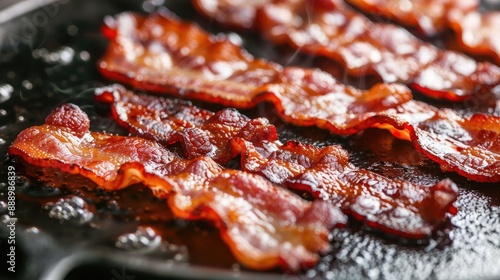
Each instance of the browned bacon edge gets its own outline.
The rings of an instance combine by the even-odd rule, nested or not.
[[[316,1],[294,0],[280,1],[276,0],[260,1],[250,4],[225,0],[210,1],[211,5],[207,7],[207,1],[193,0],[200,11],[209,17],[234,26],[240,22],[255,21],[254,27],[272,42],[279,44],[288,44],[302,52],[327,57],[344,65],[348,73],[355,76],[375,74],[385,82],[401,82],[430,97],[455,101],[463,101],[478,93],[487,94],[489,90],[500,84],[500,68],[488,62],[478,62],[460,53],[439,49],[418,39],[403,28],[389,24],[373,22],[347,6],[340,0],[324,0]],[[253,11],[243,13],[249,17],[233,23],[230,16],[221,14],[249,9]]]
[[[371,127],[388,128],[396,137],[412,141],[415,147],[447,171],[453,171],[473,180],[485,182],[500,182],[500,150],[499,145],[500,117],[477,114],[471,117],[464,118],[449,110],[440,110],[424,103],[411,100],[411,94],[406,87],[395,84],[379,84],[364,92],[341,84],[331,76],[318,70],[290,67],[284,68],[261,59],[255,59],[239,47],[220,37],[211,37],[195,25],[182,22],[170,15],[157,13],[146,18],[125,12],[117,17],[114,28],[106,27],[105,32],[111,41],[107,52],[99,64],[99,70],[107,78],[152,92],[164,93],[242,108],[249,108],[262,101],[272,102],[283,119],[295,125],[309,126],[314,125],[340,135],[350,135]]]
[[[261,174],[273,182],[285,185],[294,189],[306,190],[316,197],[331,201],[345,212],[366,223],[371,227],[378,228],[390,233],[412,238],[422,238],[431,233],[445,218],[447,213],[457,213],[453,204],[457,197],[456,186],[449,180],[444,180],[431,187],[422,186],[388,178],[369,171],[357,168],[349,163],[348,153],[339,146],[329,146],[321,148],[293,141],[283,144],[279,143],[275,127],[262,118],[250,119],[232,109],[225,109],[216,113],[197,108],[184,101],[174,100],[144,95],[137,95],[118,85],[96,89],[96,97],[98,101],[112,104],[111,109],[113,118],[120,124],[132,132],[168,145],[178,142],[182,144],[185,155],[189,158],[205,155],[211,157],[220,164],[224,164],[237,156],[241,156],[241,165],[244,170]]]
[[[220,231],[221,236],[241,263],[253,269],[268,269],[279,265],[286,269],[294,270],[312,265],[319,260],[318,254],[329,250],[328,234],[331,227],[346,224],[346,218],[339,209],[323,201],[309,202],[290,192],[271,183],[260,176],[242,171],[224,169],[208,157],[198,157],[191,159],[183,159],[165,149],[156,142],[137,137],[119,136],[89,131],[89,118],[76,105],[66,104],[59,107],[48,116],[44,125],[29,128],[21,132],[9,148],[9,154],[20,157],[28,163],[36,166],[57,168],[71,174],[79,174],[90,179],[106,190],[117,190],[136,183],[141,183],[150,188],[157,197],[166,199],[174,214],[183,219],[202,219],[212,222]]]

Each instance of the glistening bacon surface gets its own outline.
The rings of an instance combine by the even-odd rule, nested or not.
[[[449,28],[453,29],[457,35],[459,44],[463,50],[471,54],[477,55],[490,56],[500,65],[500,39],[497,33],[500,25],[500,12],[496,11],[486,12],[482,12],[478,11],[479,5],[479,1],[475,0],[457,1],[451,0],[416,0],[418,1],[396,0],[387,1],[379,0],[348,0],[347,2],[359,8],[368,13],[378,14],[407,26],[417,27],[427,35],[433,35],[437,32],[445,30]]]
[[[480,4],[478,0],[463,0],[459,1],[453,0],[414,0],[410,1],[406,0],[349,0],[345,1],[353,5],[366,12],[384,16],[386,18],[404,25],[418,28],[427,35],[433,35],[448,28],[448,20],[449,13],[456,12],[463,14],[476,10]]]
[[[236,156],[229,144],[230,140],[234,138],[240,138],[253,144],[259,144],[265,141],[276,141],[278,137],[275,127],[265,118],[250,119],[233,109],[225,109],[216,113],[196,107],[186,101],[178,99],[174,100],[144,95],[138,95],[126,90],[123,86],[114,85],[96,89],[95,94],[96,99],[100,102],[112,104],[112,116],[120,125],[137,135],[157,141],[166,146],[179,142],[182,146],[184,154],[187,158],[194,158],[200,156],[208,156],[220,164],[225,164]]]
[[[254,21],[258,23],[257,29],[273,42],[279,44],[289,44],[302,52],[328,57],[344,65],[348,73],[355,76],[375,74],[385,82],[401,82],[429,96],[454,101],[462,101],[481,91],[487,91],[500,83],[500,68],[489,63],[480,63],[462,54],[437,48],[418,39],[403,28],[388,24],[372,22],[361,14],[348,7],[340,0],[307,1],[303,0],[268,0],[252,6],[256,8]],[[210,1],[212,10],[217,10],[213,7],[232,6],[231,10],[248,9],[247,2],[237,2],[225,0],[199,1],[194,0],[202,12],[207,12],[205,5]],[[209,18],[213,15],[208,13]]]
[[[223,38],[210,36],[195,25],[182,22],[168,15],[154,14],[146,18],[126,12],[117,17],[114,29],[106,28],[105,32],[111,40],[109,48],[99,64],[99,69],[106,77],[140,88],[160,93],[166,93],[242,108],[249,108],[262,101],[272,102],[283,119],[295,125],[310,126],[315,125],[337,134],[351,135],[369,127],[382,127],[390,130],[396,137],[411,140],[417,149],[442,166],[444,170],[453,171],[476,181],[500,182],[499,117],[478,115],[465,119],[450,111],[442,111],[429,105],[411,100],[411,93],[406,87],[396,84],[378,84],[366,92],[340,84],[329,74],[316,70],[293,67],[282,68],[278,65],[254,58]]]
[[[500,11],[494,11],[483,13],[476,11],[465,14],[459,11],[453,11],[449,17],[449,24],[456,34],[461,47],[466,51],[472,54],[489,56],[496,60],[497,63],[500,64],[500,38],[499,34],[500,18]]]
[[[365,222],[370,226],[407,237],[420,238],[430,234],[445,218],[447,212],[456,213],[453,204],[457,197],[456,187],[450,180],[444,180],[431,187],[422,186],[388,178],[369,171],[357,168],[350,163],[348,153],[339,146],[316,147],[307,144],[292,142],[281,144],[277,139],[276,129],[264,118],[250,119],[232,109],[227,109],[214,113],[194,107],[186,102],[144,95],[137,95],[117,85],[95,90],[98,101],[112,103],[112,115],[122,125],[134,133],[157,140],[164,144],[181,143],[188,158],[207,155],[223,165],[236,156],[241,156],[241,165],[244,170],[264,175],[274,183],[284,184],[291,188],[306,190],[318,198],[329,200],[344,211]]]
[[[10,155],[19,156],[32,165],[43,167],[53,167],[72,174],[79,174],[90,179],[106,190],[117,190],[135,183],[141,183],[149,187],[157,197],[166,199],[174,214],[184,219],[202,219],[214,223],[219,229],[222,237],[238,260],[244,265],[254,269],[268,269],[279,265],[286,269],[296,270],[303,266],[310,266],[319,260],[318,252],[326,252],[329,248],[328,236],[329,228],[346,222],[344,215],[330,204],[323,201],[308,202],[256,175],[236,170],[225,170],[208,157],[197,157],[189,160],[180,158],[155,142],[136,137],[115,136],[103,133],[89,132],[89,118],[75,105],[64,104],[49,115],[44,125],[28,128],[20,133],[9,149]]]

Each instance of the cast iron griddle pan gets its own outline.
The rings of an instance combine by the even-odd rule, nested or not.
[[[108,116],[107,107],[95,104],[92,98],[93,88],[111,83],[101,78],[96,69],[96,63],[108,44],[100,33],[100,26],[105,16],[127,11],[151,12],[160,5],[166,6],[182,18],[195,21],[211,32],[227,31],[198,15],[188,1],[90,1],[62,0],[58,2],[23,1],[3,10],[0,28],[0,152],[2,158],[0,173],[0,201],[8,202],[8,168],[15,169],[16,200],[15,273],[8,271],[6,262],[2,261],[0,276],[12,279],[167,279],[178,278],[201,279],[352,279],[366,278],[403,279],[433,278],[438,279],[500,279],[500,184],[480,184],[450,173],[443,174],[438,166],[416,152],[409,143],[395,139],[386,132],[373,129],[351,137],[338,137],[316,128],[299,128],[284,124],[274,113],[272,107],[264,104],[243,113],[251,117],[264,116],[277,126],[283,141],[293,139],[320,145],[339,144],[349,151],[354,164],[391,177],[427,184],[449,176],[459,187],[458,214],[451,218],[432,236],[423,240],[407,240],[374,231],[353,220],[345,229],[332,230],[332,252],[324,256],[314,268],[295,274],[279,271],[253,272],[239,266],[212,226],[203,222],[191,222],[175,219],[163,201],[154,198],[150,191],[138,185],[118,192],[105,192],[76,176],[72,177],[54,170],[33,170],[7,156],[7,148],[21,130],[29,126],[41,124],[52,109],[64,102],[72,102],[83,108],[91,118],[93,130],[125,134]],[[334,63],[297,54],[285,48],[276,48],[253,34],[240,34],[246,48],[252,53],[284,64],[328,68],[341,80],[362,88],[370,84],[370,79],[348,79]],[[0,253],[4,259],[11,249],[7,238],[10,233],[4,222],[0,224]],[[6,222],[6,203],[0,203],[0,214]],[[195,103],[206,108],[218,111],[219,106]],[[40,178],[48,175],[54,182],[44,183]],[[416,94],[416,99],[431,102]],[[434,43],[443,44],[439,37]],[[453,105],[433,103],[444,107]],[[56,188],[61,183],[65,188]]]

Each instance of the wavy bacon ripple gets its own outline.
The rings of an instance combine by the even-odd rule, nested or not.
[[[283,144],[277,140],[276,128],[263,118],[250,119],[232,109],[226,109],[215,113],[198,108],[184,101],[174,100],[144,95],[137,95],[118,85],[96,89],[96,97],[98,101],[111,103],[112,116],[120,124],[132,132],[168,145],[178,142],[182,144],[184,154],[189,158],[205,155],[211,157],[221,165],[238,156],[241,156],[241,165],[244,170],[263,175],[274,183],[283,184],[293,189],[306,190],[316,197],[331,201],[345,212],[350,214],[372,227],[381,229],[387,232],[413,238],[421,238],[430,234],[445,218],[447,213],[457,213],[453,205],[457,197],[456,186],[449,180],[444,180],[431,187],[417,185],[398,180],[393,180],[370,171],[357,168],[350,163],[348,153],[339,146],[329,146],[321,148],[293,141]]]
[[[255,28],[271,41],[278,44],[288,44],[302,52],[325,56],[344,65],[348,73],[355,76],[375,74],[385,82],[401,82],[428,96],[453,101],[463,101],[480,92],[486,92],[500,84],[500,67],[486,62],[480,63],[465,55],[451,51],[439,49],[418,39],[403,28],[390,24],[372,22],[364,16],[345,5],[342,0],[321,0],[317,1],[295,0],[273,0],[250,2],[237,2],[225,0],[204,1],[200,0],[193,0],[200,11],[210,17],[223,22],[232,18],[219,15],[225,12],[253,8],[255,12],[244,15],[256,15],[251,19],[245,19],[240,22],[253,21],[257,23]],[[229,25],[237,24],[230,21]]]
[[[388,19],[402,24],[406,26],[416,27],[426,35],[431,36],[448,29],[448,23],[447,19],[450,13],[457,12],[464,14],[478,9],[480,4],[480,0],[463,0],[459,1],[453,0],[414,0],[410,1],[406,0],[345,0],[350,4],[355,6],[367,13],[381,15]]]
[[[462,11],[453,11],[448,18],[450,27],[454,30],[461,48],[467,52],[472,54],[488,56],[493,58],[497,64],[500,64],[500,38],[499,34],[500,18],[500,11],[494,11],[482,13],[475,11],[467,13],[463,13]]]
[[[462,50],[473,55],[480,55],[492,57],[500,65],[500,38],[497,33],[500,25],[500,12],[496,11],[482,12],[479,11],[480,1],[476,0],[454,1],[456,0],[393,0],[389,1],[381,0],[347,0],[347,2],[357,7],[367,13],[381,15],[391,20],[402,24],[406,26],[416,27],[425,33],[426,35],[431,36],[448,29],[452,29],[456,33],[458,42]]]
[[[44,125],[28,128],[20,133],[9,149],[9,154],[20,157],[30,164],[42,167],[53,167],[72,174],[79,174],[90,179],[106,190],[117,190],[139,182],[150,188],[157,197],[166,199],[174,214],[183,219],[202,219],[212,222],[220,230],[220,234],[235,256],[243,265],[255,269],[268,269],[279,265],[286,269],[296,270],[304,266],[311,266],[319,260],[318,253],[328,251],[330,247],[328,240],[329,227],[346,224],[346,218],[339,209],[323,201],[307,202],[296,195],[271,183],[260,176],[241,171],[224,169],[208,157],[196,157],[192,159],[182,159],[155,142],[136,137],[118,136],[95,132],[89,132],[89,119],[76,105],[65,104],[52,112],[48,117]]]
[[[99,63],[99,69],[104,76],[135,87],[158,93],[166,93],[241,108],[250,108],[263,101],[272,102],[283,119],[295,125],[319,127],[340,135],[350,135],[371,127],[387,128],[398,138],[410,140],[418,150],[440,165],[446,171],[453,171],[473,180],[485,182],[500,182],[499,117],[478,114],[468,118],[464,118],[449,110],[441,110],[413,100],[409,89],[399,84],[378,84],[365,92],[339,83],[331,75],[317,70],[294,67],[283,67],[251,56],[240,48],[222,37],[210,36],[195,25],[182,22],[170,15],[157,13],[146,18],[130,13],[123,13],[116,18],[114,29],[106,28],[105,32],[111,40],[108,50]]]

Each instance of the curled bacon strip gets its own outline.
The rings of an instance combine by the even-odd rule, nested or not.
[[[112,103],[112,114],[115,120],[132,132],[168,144],[181,142],[185,155],[190,158],[202,155],[210,156],[219,163],[224,164],[236,156],[241,156],[241,165],[244,170],[261,174],[273,182],[286,185],[292,188],[305,190],[320,198],[331,200],[337,206],[373,227],[380,228],[388,232],[414,238],[420,238],[430,234],[435,227],[445,219],[447,211],[455,214],[456,210],[452,205],[457,197],[456,186],[449,180],[444,180],[431,187],[426,187],[388,178],[369,171],[357,168],[349,163],[348,153],[339,146],[331,146],[320,148],[307,144],[292,142],[281,144],[277,139],[276,128],[262,118],[250,119],[232,109],[227,109],[214,113],[195,107],[182,101],[144,95],[136,95],[120,86],[116,85],[95,90],[98,101]]]
[[[90,179],[106,190],[117,190],[135,183],[141,183],[149,187],[157,197],[165,198],[172,210],[178,217],[188,219],[203,219],[213,222],[219,229],[222,237],[240,262],[253,269],[267,269],[280,265],[284,268],[295,270],[303,266],[310,266],[319,260],[318,252],[324,252],[329,249],[328,234],[331,226],[345,224],[346,218],[338,209],[323,201],[308,202],[288,191],[273,184],[259,176],[241,171],[224,169],[208,157],[198,157],[191,159],[182,159],[165,149],[156,142],[136,137],[117,136],[89,131],[89,119],[77,106],[66,104],[56,109],[46,120],[44,125],[29,128],[20,133],[9,149],[9,153],[22,158],[29,163],[41,167],[54,167],[72,174],[79,174]]]
[[[389,19],[404,25],[418,28],[427,35],[433,35],[444,30],[448,27],[447,16],[452,12],[458,12],[463,14],[477,9],[480,4],[478,0],[463,0],[459,1],[453,0],[388,0],[347,0],[346,2],[355,6],[366,12],[381,15]]]
[[[411,93],[406,87],[396,84],[378,84],[366,92],[340,84],[329,74],[316,70],[293,67],[286,68],[252,57],[230,42],[219,37],[212,37],[193,24],[184,23],[168,15],[154,14],[146,18],[126,12],[117,18],[115,29],[105,30],[111,40],[109,48],[99,64],[99,69],[104,76],[133,86],[160,93],[167,93],[245,109],[263,101],[272,101],[282,119],[296,125],[308,126],[315,125],[337,134],[351,135],[369,127],[379,127],[389,129],[396,137],[411,140],[417,149],[442,166],[443,170],[454,171],[475,181],[500,182],[499,117],[479,115],[464,119],[451,111],[438,109],[420,102],[411,100]]]
[[[459,43],[464,50],[472,54],[492,56],[499,65],[500,63],[500,40],[498,29],[500,25],[500,12],[497,11],[482,13],[475,11],[464,14],[460,11],[452,11],[449,16],[449,23],[451,27],[457,35]]]
[[[343,64],[350,75],[376,74],[385,82],[402,82],[430,97],[446,99],[452,101],[462,101],[481,91],[486,91],[500,84],[500,68],[489,63],[479,63],[467,56],[452,51],[442,50],[420,40],[404,29],[390,24],[372,22],[361,14],[349,8],[340,0],[307,1],[303,0],[269,0],[259,1],[260,5],[251,5],[256,9],[254,21],[258,23],[257,29],[273,42],[279,44],[289,44],[302,52],[328,57]],[[218,8],[231,6],[231,10],[248,9],[246,2],[236,2],[224,0],[211,1],[211,11],[206,8],[207,1],[194,0],[201,11],[211,17]],[[228,9],[220,9],[219,14]],[[215,18],[220,19],[222,15]]]
[[[415,0],[411,1],[403,0],[393,0],[389,1],[377,0],[348,0],[346,1],[368,13],[378,14],[407,26],[417,27],[427,35],[432,35],[449,28],[453,29],[457,35],[459,44],[463,50],[471,54],[478,55],[490,56],[500,64],[500,39],[497,34],[497,29],[500,24],[500,12],[495,11],[482,13],[478,11],[480,1],[476,0],[457,1],[451,0]],[[225,22],[222,18],[220,22]]]

